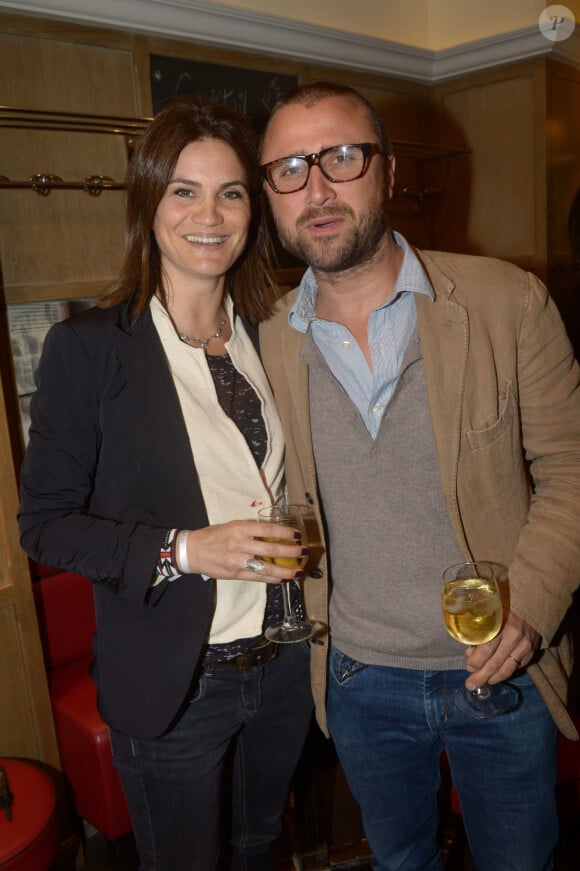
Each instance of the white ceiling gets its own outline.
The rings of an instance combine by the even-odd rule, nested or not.
[[[580,67],[580,0],[567,0],[568,17],[579,21],[575,33],[564,41],[550,41],[540,30],[539,19],[546,6],[543,0],[357,0],[228,0],[227,4],[215,0],[0,0],[0,9],[29,13],[59,19],[190,40],[194,42],[238,48],[272,55],[431,82],[496,65],[540,55],[552,55]]]
[[[322,27],[328,27],[435,51],[537,25],[540,15],[547,5],[543,0],[455,0],[352,0],[289,0],[227,0],[227,4],[216,0],[208,0],[208,4],[216,9],[226,6],[268,14]],[[580,0],[568,0],[567,7],[580,21]]]

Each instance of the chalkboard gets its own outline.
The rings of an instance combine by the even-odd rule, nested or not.
[[[181,95],[198,95],[217,103],[233,108],[250,118],[259,132],[263,128],[273,106],[279,97],[299,83],[297,77],[236,67],[213,64],[150,54],[150,75],[153,106],[155,114],[168,102]]]

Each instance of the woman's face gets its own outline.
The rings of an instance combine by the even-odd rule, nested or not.
[[[160,253],[164,275],[175,292],[181,284],[199,280],[220,283],[245,249],[251,217],[251,206],[246,174],[236,154],[230,146],[219,140],[197,140],[187,145],[180,154],[171,179],[156,211],[153,228]]]

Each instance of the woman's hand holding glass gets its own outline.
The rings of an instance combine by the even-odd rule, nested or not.
[[[305,577],[300,565],[306,560],[308,551],[296,530],[288,526],[277,528],[276,541],[271,541],[271,525],[268,521],[236,520],[225,523],[212,525],[187,533],[187,555],[190,572],[202,574],[212,578],[235,579],[273,583]],[[276,564],[273,560],[284,561],[282,565]]]
[[[267,561],[272,559],[294,573],[293,578],[303,577],[302,567],[306,565],[308,557],[306,525],[302,509],[298,506],[279,503],[260,510],[258,514],[261,521],[266,521],[268,535],[260,545],[260,556]],[[266,627],[265,635],[268,639],[278,643],[294,643],[310,639],[314,633],[314,627],[302,617],[301,609],[294,610],[289,582],[282,585],[284,614],[281,622]],[[267,544],[281,540],[282,531],[286,534],[288,530],[294,530],[294,536],[298,536],[303,546],[300,556],[290,556],[272,557],[267,552]]]

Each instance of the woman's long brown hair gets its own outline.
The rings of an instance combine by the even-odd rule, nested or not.
[[[272,268],[272,244],[268,229],[263,219],[263,198],[262,181],[257,168],[258,138],[249,121],[238,113],[219,105],[192,98],[179,98],[161,111],[146,129],[131,158],[126,178],[126,215],[127,237],[124,261],[112,286],[99,301],[100,307],[109,307],[131,299],[131,320],[135,321],[147,308],[154,293],[167,307],[167,297],[163,279],[160,253],[153,231],[153,224],[158,205],[165,193],[180,154],[189,143],[201,140],[219,140],[233,149],[246,173],[250,193],[252,217],[246,250],[226,275],[225,290],[232,297],[237,313],[257,323],[268,318],[279,295]]]

